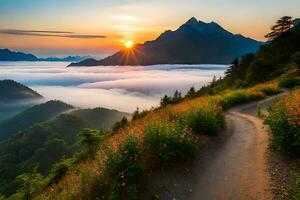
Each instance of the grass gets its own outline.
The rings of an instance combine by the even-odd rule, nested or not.
[[[280,151],[284,153],[293,154],[300,156],[300,89],[296,89],[288,95],[281,98],[274,104],[270,110],[269,115],[266,120],[272,130],[271,141],[270,145],[272,149]]]
[[[222,128],[224,119],[224,110],[236,105],[250,101],[263,98],[277,89],[277,84],[271,81],[270,83],[262,84],[249,88],[236,91],[229,90],[217,95],[187,99],[177,104],[167,106],[159,109],[151,110],[143,117],[135,120],[120,129],[102,142],[95,156],[95,160],[88,159],[83,161],[69,171],[65,177],[50,186],[36,197],[36,199],[109,199],[136,199],[139,189],[139,178],[141,170],[153,167],[151,162],[148,158],[156,157],[160,161],[168,161],[184,159],[193,156],[197,149],[197,145],[202,141],[197,141],[198,135],[215,135]],[[137,160],[134,159],[137,154]]]
[[[292,186],[290,196],[290,200],[299,200],[300,198],[300,176],[299,176],[295,178],[295,181],[293,185]]]
[[[288,75],[284,75],[280,77],[277,81],[279,86],[281,87],[288,88],[293,88],[299,86],[300,86],[300,77],[293,74],[286,74]]]
[[[149,150],[153,155],[158,155],[161,160],[167,161],[173,158],[177,159],[179,158],[183,158],[194,155],[196,151],[196,141],[192,134],[191,129],[182,126],[176,121],[170,122],[172,121],[162,121],[158,119],[154,119],[150,121],[145,125],[144,140],[144,144],[145,148]]]

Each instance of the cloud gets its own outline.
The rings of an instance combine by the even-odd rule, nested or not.
[[[31,87],[49,99],[58,99],[63,101],[83,108],[90,107],[104,107],[117,109],[122,111],[133,112],[138,105],[142,109],[147,109],[159,104],[160,98],[165,94],[172,95],[176,89],[180,90],[184,95],[192,85],[197,89],[211,81],[214,74],[217,77],[222,76],[227,66],[217,65],[165,65],[143,66],[109,66],[87,67],[76,67],[66,68],[67,63],[39,62],[0,62],[0,79],[12,79],[22,83]]]
[[[75,34],[74,32],[62,31],[58,31],[40,30],[28,30],[10,29],[1,29],[0,32],[0,34],[15,35],[28,36],[47,37],[59,37],[70,38],[87,39],[102,38],[106,38],[106,36],[100,35],[82,34]]]

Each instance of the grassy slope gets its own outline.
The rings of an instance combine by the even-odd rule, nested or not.
[[[56,184],[51,186],[39,195],[38,195],[36,199],[67,199],[73,196],[75,199],[86,198],[91,198],[93,187],[97,179],[101,175],[105,168],[105,155],[104,146],[109,146],[116,150],[118,145],[122,144],[125,139],[130,133],[137,137],[140,144],[143,145],[144,129],[146,123],[154,119],[161,119],[172,118],[173,116],[180,115],[187,112],[195,106],[202,105],[209,105],[209,102],[214,102],[219,105],[222,105],[227,108],[231,107],[237,104],[253,100],[254,99],[260,99],[266,96],[262,91],[266,91],[266,88],[277,89],[277,83],[267,83],[265,84],[261,84],[251,88],[238,90],[238,91],[229,90],[225,91],[218,95],[204,97],[200,97],[193,99],[184,101],[178,104],[152,111],[143,118],[132,122],[126,130],[121,130],[117,133],[113,135],[102,143],[97,154],[97,158],[95,161],[87,160],[77,166],[72,170],[60,181]],[[143,167],[148,168],[152,166],[147,160],[147,155],[143,155]]]

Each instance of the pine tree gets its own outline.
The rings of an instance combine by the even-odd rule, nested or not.
[[[101,139],[100,135],[98,131],[86,128],[87,129],[83,129],[79,134],[79,143],[86,146],[87,147],[87,151],[91,158],[91,159],[95,160],[95,154]]]
[[[191,87],[189,91],[187,92],[186,97],[188,98],[192,98],[196,96],[196,91],[194,87]]]
[[[281,17],[276,23],[277,24],[271,27],[271,32],[264,36],[270,40],[272,40],[276,38],[285,32],[291,29],[293,25],[292,17],[288,16],[283,16],[285,17]]]

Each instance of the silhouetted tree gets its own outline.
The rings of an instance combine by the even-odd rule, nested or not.
[[[129,122],[128,123],[128,119],[124,116],[121,121],[115,123],[115,125],[113,127],[113,131],[115,132],[127,126]]]
[[[187,92],[186,97],[188,98],[192,98],[196,96],[196,91],[194,87],[191,87],[189,91]]]
[[[172,98],[167,95],[166,95],[162,98],[161,99],[160,103],[161,107],[164,107],[172,103]]]
[[[285,17],[281,17],[276,23],[277,24],[271,27],[271,32],[264,36],[270,40],[274,40],[273,39],[279,36],[283,33],[291,29],[293,25],[292,17],[290,16],[283,16]]]
[[[100,135],[98,131],[86,128],[87,129],[83,129],[79,134],[79,143],[86,146],[87,147],[87,151],[91,158],[91,159],[95,160],[95,153],[97,149],[101,139]]]
[[[134,112],[132,116],[132,120],[137,120],[139,117],[139,113],[140,115],[139,111],[139,107],[137,107],[137,108]]]
[[[180,92],[177,90],[176,90],[173,96],[172,101],[173,104],[176,103],[180,102],[182,98],[181,92]]]

